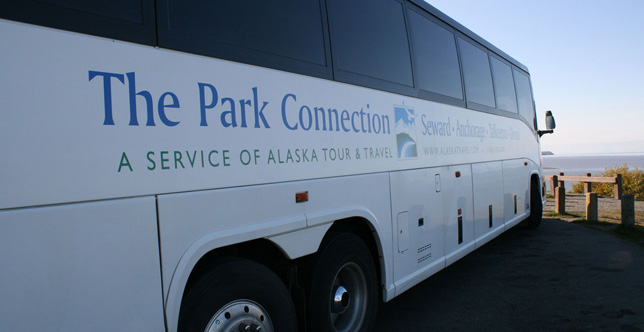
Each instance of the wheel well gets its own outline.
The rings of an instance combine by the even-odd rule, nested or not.
[[[531,213],[532,215],[532,201],[533,187],[537,189],[539,193],[539,199],[542,199],[543,195],[543,191],[542,184],[540,180],[540,176],[537,174],[532,174],[530,177],[530,184],[528,188],[528,192],[529,196],[525,199],[528,199],[531,205],[530,204]]]
[[[288,267],[294,262],[305,260],[308,256],[291,261],[285,255],[280,248],[272,242],[264,239],[255,240],[214,249],[202,257],[197,263],[192,271],[186,286],[186,289],[197,279],[207,271],[218,258],[225,257],[237,257],[251,259],[263,264],[269,267],[286,282],[288,273]],[[372,255],[374,262],[380,271],[380,259],[381,253],[375,239],[375,231],[370,227],[368,222],[361,218],[348,218],[346,219],[336,220],[325,237],[332,232],[347,232],[355,234],[361,238],[368,247]]]
[[[288,284],[289,268],[291,264],[282,251],[270,241],[263,239],[260,239],[215,249],[203,256],[197,263],[192,271],[184,289],[184,293],[188,291],[204,274],[208,272],[218,259],[225,257],[236,257],[250,259],[258,262],[268,267],[280,277],[285,284]]]
[[[537,188],[539,188],[539,190],[540,194],[542,190],[541,186],[542,187],[539,175],[537,174],[533,174],[531,175],[530,186],[533,186],[531,185],[536,184]]]
[[[184,295],[216,264],[219,259],[226,257],[235,257],[244,258],[256,261],[271,269],[284,283],[290,291],[296,306],[300,327],[304,326],[305,322],[303,309],[305,301],[304,291],[312,276],[316,261],[316,255],[312,254],[293,260],[289,260],[278,246],[272,242],[264,239],[260,239],[215,249],[209,252],[198,261],[191,273],[184,289]],[[345,232],[352,233],[360,237],[367,246],[370,252],[377,271],[376,275],[379,285],[382,285],[381,258],[382,254],[376,241],[375,232],[367,221],[362,218],[349,218],[336,220],[328,231],[321,243],[332,233]],[[379,287],[379,292],[382,293],[382,287]],[[382,294],[378,294],[381,299]]]

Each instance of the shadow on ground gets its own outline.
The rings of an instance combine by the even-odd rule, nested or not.
[[[543,223],[536,231],[516,228],[505,233],[463,259],[380,307],[373,331],[605,331],[644,331],[644,248],[599,231],[553,219],[544,219]]]

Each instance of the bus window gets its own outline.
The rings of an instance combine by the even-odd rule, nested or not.
[[[322,14],[319,1],[263,1],[250,3],[246,1],[189,1],[163,0],[159,6],[159,46],[247,63],[316,76],[330,78]]]
[[[496,100],[498,109],[514,113],[518,113],[516,101],[516,96],[511,67],[491,55],[490,60],[494,82]]]
[[[38,2],[53,6],[64,8],[95,15],[135,23],[143,23],[142,1],[124,0],[105,0],[85,1],[63,0],[38,0]]]
[[[473,103],[494,108],[495,104],[493,87],[490,66],[487,53],[479,48],[460,38],[458,38],[464,77],[466,97],[468,103],[468,107],[470,107],[469,103]]]
[[[521,116],[528,123],[532,125],[535,121],[532,94],[529,77],[525,74],[513,68],[514,80],[517,93],[518,109]]]
[[[154,0],[101,0],[89,1],[67,0],[39,0],[35,1],[3,0],[0,10],[0,17],[48,27],[78,32],[86,34],[134,42],[149,45],[156,45],[156,29]]]
[[[414,11],[410,10],[408,13],[412,32],[416,70],[418,78],[418,88],[424,90],[455,98],[462,100],[463,96],[460,71],[455,41],[454,34]]]
[[[327,2],[329,19],[331,30],[331,43],[334,55],[334,65],[338,70],[410,87],[413,85],[410,55],[402,4],[396,1],[350,1],[332,0]]]

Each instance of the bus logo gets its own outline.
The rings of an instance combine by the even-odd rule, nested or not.
[[[414,109],[406,106],[394,106],[395,114],[395,124],[398,153],[398,159],[408,159],[417,157],[416,134],[416,128],[415,121],[416,115]]]

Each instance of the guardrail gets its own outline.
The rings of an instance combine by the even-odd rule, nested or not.
[[[622,195],[622,177],[620,173],[613,177],[591,177],[590,172],[585,176],[565,176],[563,172],[558,175],[546,176],[545,179],[551,182],[551,188],[552,192],[555,197],[555,212],[565,214],[565,181],[584,182],[584,191],[586,195],[586,220],[593,221],[598,221],[598,198],[596,193],[592,193],[592,182],[605,183],[614,183],[614,199],[622,199],[621,206],[622,225],[629,227],[633,227],[635,223],[634,196],[629,194]]]
[[[545,179],[550,182],[552,195],[555,195],[557,187],[565,187],[565,181],[584,182],[584,193],[588,193],[592,192],[592,183],[614,183],[614,199],[622,199],[622,175],[618,174],[613,177],[592,177],[590,173],[585,176],[565,176],[564,173],[559,173],[559,175],[545,176]]]

